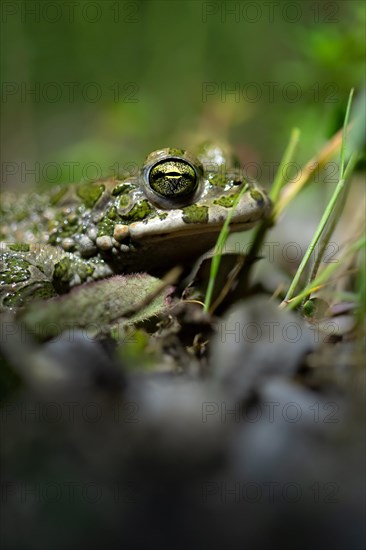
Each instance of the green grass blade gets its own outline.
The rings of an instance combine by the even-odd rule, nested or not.
[[[339,198],[343,191],[346,179],[348,178],[356,163],[357,154],[352,155],[346,175],[344,165],[345,167],[345,149],[348,125],[349,117],[351,108],[353,93],[353,88],[349,95],[343,128],[342,141],[340,151],[340,178],[320,221],[310,244],[307,249],[305,254],[298,268],[289,288],[283,303],[283,306],[290,301],[298,285],[303,272],[309,261],[320,239],[323,234],[331,216],[334,212]]]
[[[244,185],[244,186],[234,201],[232,208],[231,208],[223,226],[218,237],[211,263],[210,274],[209,280],[206,293],[204,305],[204,311],[208,313],[212,299],[215,282],[221,261],[222,252],[230,232],[229,227],[232,217],[237,206],[240,200],[243,195],[248,189],[249,185]]]
[[[344,178],[345,165],[346,149],[347,135],[347,131],[350,113],[352,102],[354,91],[354,89],[352,88],[349,95],[346,111],[343,128],[343,132],[341,148],[340,153],[340,179]]]
[[[321,237],[319,249],[308,279],[308,286],[315,279],[326,249],[332,235],[342,212],[348,195],[349,186],[344,188],[344,193],[340,197],[337,203],[329,221]],[[347,166],[344,176],[344,180],[346,181],[353,171],[354,168],[360,157],[361,156],[354,154]]]
[[[300,305],[303,299],[306,298],[320,286],[327,282],[332,273],[338,268],[338,263],[331,263],[325,268],[311,284],[307,286],[295,297],[291,299],[288,303],[282,302],[281,307],[287,306],[287,308],[292,309]],[[349,256],[348,255],[363,249],[366,245],[366,237],[363,236],[351,246],[347,252],[345,256]]]
[[[299,141],[300,135],[300,130],[297,128],[293,128],[291,134],[289,142],[275,176],[269,195],[271,199],[274,204],[276,203],[280,194],[281,190],[286,182],[283,177],[284,168],[289,164],[293,157],[294,153]]]
[[[276,209],[281,190],[287,182],[283,177],[283,168],[292,160],[300,135],[300,130],[294,127],[290,136],[289,142],[282,158],[274,179],[269,195],[273,203],[273,209],[271,215],[259,225],[255,232],[253,241],[246,258],[246,264],[250,267],[255,260],[263,244],[267,231],[272,227],[276,220]],[[248,268],[243,276],[248,279],[244,281],[243,286],[248,285],[249,274],[249,270]]]

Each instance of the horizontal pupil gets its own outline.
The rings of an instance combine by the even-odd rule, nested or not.
[[[178,172],[168,172],[168,173],[161,171],[157,171],[153,177],[154,177],[154,179],[173,178],[181,178],[182,176],[182,174]]]
[[[178,172],[170,172],[166,174],[167,177],[172,178],[179,178],[183,176]]]

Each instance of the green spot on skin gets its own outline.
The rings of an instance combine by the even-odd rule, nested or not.
[[[17,283],[28,280],[30,278],[29,263],[23,259],[10,256],[8,254],[4,254],[1,265],[0,276],[0,282],[3,284],[10,284]]]
[[[227,178],[226,175],[218,173],[219,174],[215,174],[210,180],[210,184],[215,187],[220,187],[225,188],[228,184],[229,183]]]
[[[58,204],[61,199],[65,194],[67,192],[67,188],[68,187],[64,186],[54,192],[50,194],[50,204],[53,206],[57,204]]]
[[[166,213],[162,213],[158,215],[158,216],[161,221],[165,220],[168,216],[168,214]]]
[[[79,186],[77,190],[77,195],[80,197],[87,208],[92,208],[95,204],[102,194],[106,186],[96,183],[84,183]]]
[[[118,218],[118,214],[117,209],[114,205],[113,207],[111,207],[107,214],[107,217],[111,220],[116,220]]]
[[[21,212],[17,212],[14,217],[17,222],[20,222],[29,217],[29,213],[25,210]]]
[[[8,296],[4,299],[3,304],[7,307],[22,307],[31,301],[35,299],[48,299],[57,295],[52,283],[46,281],[41,283],[33,283],[22,288],[15,293]]]
[[[54,231],[49,235],[48,242],[53,245],[56,245],[58,243],[59,239],[57,231]]]
[[[170,148],[169,151],[169,155],[176,156],[184,156],[185,152],[184,150],[176,148]]]
[[[49,243],[54,245],[59,243],[63,238],[71,237],[76,234],[79,230],[79,216],[72,214],[74,215],[70,215],[65,219],[61,219],[58,226],[51,232],[48,239]]]
[[[62,293],[68,290],[68,284],[77,274],[80,278],[81,282],[85,282],[88,277],[91,277],[94,271],[94,266],[87,261],[70,256],[62,258],[59,262],[55,264],[53,276],[53,283],[58,293]]]
[[[94,267],[90,264],[82,262],[81,262],[77,264],[76,268],[76,272],[79,276],[82,281],[86,281],[87,278],[92,276],[92,275],[94,271]]]
[[[112,193],[113,196],[117,196],[121,194],[129,193],[131,190],[133,186],[131,184],[119,183],[113,188]]]
[[[8,246],[9,249],[16,252],[27,252],[30,250],[30,246],[28,244],[22,243],[16,243]]]
[[[71,260],[67,257],[63,257],[59,262],[55,264],[53,276],[55,280],[61,281],[64,282],[68,282],[72,277]]]
[[[237,198],[238,194],[230,194],[232,195],[224,196],[223,196],[218,199],[213,201],[213,203],[226,208],[230,208],[232,207],[234,203],[236,198]]]
[[[131,201],[130,195],[128,194],[124,194],[120,197],[119,204],[121,209],[125,209],[126,208],[130,205]]]
[[[114,231],[115,222],[107,217],[103,218],[98,224],[98,231],[97,235],[98,237],[108,235],[108,236],[112,236]]]
[[[149,201],[143,200],[136,203],[131,209],[131,210],[122,216],[121,217],[122,221],[127,222],[133,222],[143,220],[148,217],[151,217],[151,214],[155,211],[151,207]]]
[[[254,189],[253,188],[250,192],[251,197],[258,203],[262,204],[264,201],[263,196],[258,190]]]
[[[185,223],[208,223],[208,207],[202,206],[190,205],[182,209],[183,213],[183,217],[182,218]]]

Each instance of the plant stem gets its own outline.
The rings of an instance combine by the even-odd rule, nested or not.
[[[230,231],[229,226],[236,207],[244,193],[249,189],[247,184],[243,186],[243,187],[238,195],[234,201],[233,205],[230,211],[220,232],[215,248],[214,254],[211,261],[210,275],[205,298],[204,307],[204,311],[207,313],[209,310],[212,299],[213,292],[216,278],[219,268],[221,261],[222,251],[224,246],[226,242]]]
[[[307,285],[310,285],[315,278],[323,257],[324,253],[329,242],[330,238],[333,233],[344,206],[349,188],[349,186],[344,188],[344,192],[335,208],[331,219],[327,227],[324,231],[318,253],[314,262],[308,281]],[[344,177],[345,181],[347,180],[353,170],[355,165],[359,159],[359,155],[354,155],[347,166]]]
[[[352,88],[349,95],[346,111],[343,129],[342,141],[340,153],[340,179],[344,178],[345,166],[346,149],[347,135],[347,129],[350,113],[354,91],[354,88]]]
[[[275,215],[275,209],[280,193],[286,182],[283,177],[283,169],[292,160],[300,135],[300,130],[297,128],[293,128],[289,141],[276,173],[269,195],[273,203],[274,207],[270,216],[261,223],[254,234],[254,238],[245,260],[245,264],[246,268],[243,273],[243,286],[246,287],[249,281],[249,275],[250,267],[258,256],[260,250],[263,244],[266,233],[274,224],[276,220]]]
[[[311,242],[299,266],[284,300],[285,303],[290,301],[298,284],[301,276],[320,238],[337,202],[339,196],[342,192],[345,184],[345,179],[340,179],[328,204],[325,210]],[[352,168],[355,163],[354,155],[352,156]]]
[[[308,181],[314,172],[319,168],[325,165],[339,150],[341,146],[343,132],[342,128],[326,143],[319,153],[307,162],[301,170],[300,177],[298,175],[288,182],[288,183],[283,189],[280,197],[278,201],[274,206],[273,217],[276,221],[288,205],[298,194]],[[349,131],[352,125],[350,124],[347,130]]]
[[[343,128],[340,152],[340,171],[339,180],[331,198],[324,212],[319,224],[302,260],[292,281],[286,296],[281,305],[282,307],[290,301],[298,284],[303,272],[311,257],[317,244],[324,233],[326,226],[329,222],[330,217],[334,213],[339,197],[343,191],[345,182],[355,166],[357,158],[357,154],[353,154],[345,172],[345,150],[347,138],[347,131],[354,89],[351,89],[348,100]],[[318,266],[316,261],[313,269],[317,270]],[[323,253],[325,248],[324,246]]]
[[[282,308],[287,306],[288,309],[292,309],[298,306],[304,298],[305,298],[321,286],[328,280],[330,275],[338,268],[338,263],[331,263],[322,271],[314,281],[288,302],[283,301],[280,305],[281,310]],[[366,244],[366,240],[365,236],[363,236],[353,244],[346,253],[345,257],[346,256],[364,248]]]
[[[276,204],[282,188],[285,182],[283,177],[283,173],[284,169],[291,160],[293,156],[295,149],[298,144],[300,136],[300,130],[297,128],[293,128],[291,134],[289,142],[275,176],[269,195],[273,203]]]

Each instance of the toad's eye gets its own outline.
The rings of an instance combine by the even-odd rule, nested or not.
[[[191,164],[184,160],[178,159],[165,159],[152,166],[148,175],[148,183],[153,192],[164,198],[172,200],[185,198],[193,195],[197,188],[199,179],[195,170]]]

